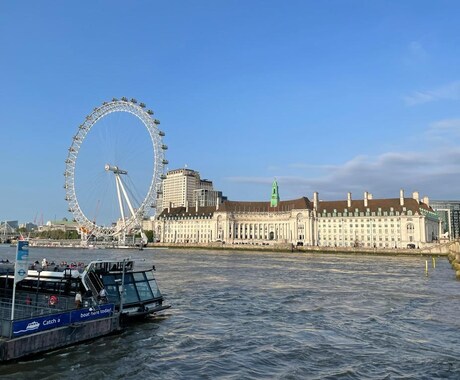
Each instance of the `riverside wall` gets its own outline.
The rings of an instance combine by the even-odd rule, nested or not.
[[[220,242],[213,242],[211,243],[150,243],[146,246],[150,248],[166,248],[189,249],[235,250],[248,251],[294,252],[327,253],[369,254],[382,255],[430,256],[434,255],[439,256],[447,256],[452,249],[459,249],[459,242],[447,242],[428,245],[418,248],[413,249],[405,248],[376,248],[354,247],[335,247],[313,246],[294,246],[289,243],[262,243],[231,244]],[[66,242],[65,240],[61,241],[47,241],[34,241],[31,245],[32,247],[55,248],[89,248],[86,246],[81,246],[79,241]],[[107,248],[116,248],[116,246],[108,245]],[[457,248],[450,248],[455,244],[457,244]],[[100,247],[104,247],[101,243]]]
[[[189,249],[202,249],[225,250],[263,251],[280,252],[292,252],[344,254],[355,254],[392,255],[396,256],[400,255],[411,256],[447,256],[449,252],[449,247],[451,243],[438,244],[428,247],[417,249],[379,248],[347,247],[296,246],[286,243],[279,243],[262,245],[254,244],[228,244],[220,242],[214,242],[212,243],[205,243],[195,244],[191,243],[185,244],[161,243],[149,244],[148,246],[153,248],[158,247],[166,248]]]

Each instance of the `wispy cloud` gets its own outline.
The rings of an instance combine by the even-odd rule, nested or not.
[[[437,131],[442,130],[447,131],[445,130],[456,131],[460,130],[460,119],[444,119],[442,120],[436,121],[430,124],[430,130],[432,131],[436,130]]]
[[[417,65],[425,61],[429,56],[426,50],[420,41],[411,41],[408,46],[405,54],[403,60],[406,65]]]
[[[458,140],[460,137],[460,119],[444,119],[433,122],[429,125],[429,129],[425,133],[426,139],[432,142],[437,141],[435,142],[441,143],[447,146],[457,145]]]
[[[460,81],[455,81],[445,85],[431,90],[419,91],[415,91],[412,95],[404,96],[403,99],[406,105],[411,106],[442,100],[456,100],[460,99]]]
[[[276,177],[284,196],[288,199],[303,196],[311,197],[314,191],[318,191],[322,199],[344,199],[350,190],[356,198],[361,198],[364,191],[370,191],[376,197],[391,197],[395,198],[399,196],[399,189],[404,188],[407,192],[418,191],[432,198],[452,198],[459,188],[460,168],[460,148],[436,152],[389,152],[375,156],[358,156],[340,165],[332,166],[327,170],[323,170],[321,174],[313,177],[298,175]],[[225,179],[231,183],[243,184],[248,186],[257,185],[270,186],[273,181],[273,177],[231,177]],[[456,198],[460,198],[460,194]]]
[[[423,195],[427,195],[432,199],[460,199],[460,144],[456,144],[460,138],[460,119],[453,118],[434,121],[428,124],[427,128],[410,141],[410,149],[398,151],[390,151],[372,155],[357,155],[348,160],[334,164],[313,163],[309,159],[305,163],[297,162],[284,166],[277,166],[275,171],[266,170],[267,175],[225,178],[230,188],[234,185],[235,193],[240,196],[242,188],[248,194],[260,194],[265,200],[275,176],[280,186],[280,190],[283,199],[292,199],[304,196],[311,198],[313,193],[319,191],[321,199],[330,200],[346,199],[347,192],[353,192],[353,198],[360,199],[365,191],[373,193],[375,198],[399,198],[399,189],[404,188],[409,197],[412,191],[418,191]],[[244,195],[240,200],[245,200]]]

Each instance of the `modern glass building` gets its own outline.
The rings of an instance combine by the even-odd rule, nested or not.
[[[430,206],[436,211],[443,223],[442,224],[443,234],[449,233],[444,237],[448,237],[451,239],[456,239],[460,238],[460,201],[450,200],[435,200],[430,202]]]

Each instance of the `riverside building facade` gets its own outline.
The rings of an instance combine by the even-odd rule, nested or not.
[[[278,186],[275,180],[272,187],[271,200],[266,202],[217,201],[215,206],[200,206],[197,201],[191,206],[174,207],[170,204],[156,219],[154,229],[157,240],[164,243],[195,244],[218,242],[229,244],[246,244],[257,245],[288,244],[308,246],[389,248],[417,248],[437,242],[439,237],[441,224],[438,216],[429,205],[429,199],[425,196],[421,201],[417,192],[412,193],[412,198],[406,198],[402,189],[398,198],[382,199],[374,199],[370,193],[364,193],[363,199],[353,200],[350,192],[345,200],[333,201],[319,201],[319,194],[315,192],[312,201],[305,197],[284,201],[279,198]]]

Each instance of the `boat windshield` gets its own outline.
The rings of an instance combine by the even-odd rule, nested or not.
[[[147,271],[145,272],[141,272],[125,273],[124,283],[125,281],[124,303],[128,304],[132,303],[148,301],[162,296],[151,271]],[[122,273],[106,273],[102,278],[109,300],[120,301],[121,288],[122,284]]]

